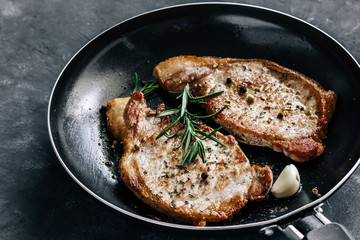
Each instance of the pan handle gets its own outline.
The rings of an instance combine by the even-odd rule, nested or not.
[[[271,225],[260,229],[259,232],[268,236],[274,235],[273,234],[276,229],[280,230],[285,236],[291,240],[300,240],[304,239],[313,240],[326,240],[330,239],[335,240],[354,240],[354,239],[346,228],[342,225],[338,223],[333,223],[322,214],[323,211],[321,207],[324,204],[322,203],[314,208],[314,213],[299,220],[298,220],[292,224],[290,224],[283,228],[278,225]]]

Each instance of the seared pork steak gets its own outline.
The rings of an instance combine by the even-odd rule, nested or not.
[[[234,137],[224,135],[218,132],[214,136],[227,145],[224,147],[212,140],[207,139],[203,141],[206,153],[206,164],[198,157],[189,165],[181,166],[182,149],[174,150],[172,149],[180,143],[181,136],[168,139],[164,136],[156,140],[158,134],[171,123],[168,117],[155,117],[159,113],[164,111],[164,105],[159,105],[155,111],[148,108],[142,93],[136,91],[131,98],[118,98],[108,102],[106,112],[108,129],[113,136],[122,141],[124,148],[124,153],[120,161],[119,170],[121,178],[132,192],[144,202],[161,212],[181,221],[191,222],[196,225],[204,225],[208,222],[217,222],[228,218],[239,211],[248,201],[264,199],[272,184],[272,173],[268,166],[262,168],[258,166],[250,166],[249,161],[239,147]],[[209,127],[202,125],[201,129],[209,134],[213,130]]]
[[[163,88],[168,91],[181,91],[188,84],[193,95],[199,96],[218,91],[224,91],[221,95],[207,100],[205,107],[208,113],[213,113],[221,109],[225,104],[229,107],[213,119],[235,136],[240,141],[252,145],[269,147],[288,156],[298,162],[307,161],[322,154],[325,147],[322,142],[325,136],[327,126],[335,108],[336,94],[332,91],[325,91],[321,85],[304,75],[269,61],[258,59],[240,59],[186,56],[178,56],[166,60],[155,67],[153,73]]]

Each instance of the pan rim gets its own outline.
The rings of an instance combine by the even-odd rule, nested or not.
[[[141,216],[121,208],[104,199],[91,190],[80,181],[71,171],[67,166],[61,156],[56,146],[53,136],[50,119],[51,115],[51,108],[55,91],[64,73],[71,63],[78,57],[80,53],[101,36],[106,33],[119,26],[150,14],[166,12],[167,10],[192,6],[213,5],[224,5],[242,7],[256,9],[278,14],[301,23],[315,30],[323,35],[338,46],[352,61],[360,70],[360,65],[347,49],[334,38],[319,28],[299,18],[289,14],[280,11],[265,7],[250,4],[223,2],[203,2],[199,3],[192,3],[173,5],[152,10],[133,16],[110,27],[95,36],[78,50],[65,65],[56,80],[52,89],[49,99],[47,114],[47,124],[49,137],[54,151],[59,161],[66,171],[75,182],[93,197],[106,205],[126,215],[145,222],[161,226],[166,227],[184,230],[195,230],[199,231],[212,230],[225,230],[246,229],[267,226],[283,221],[288,218],[318,205],[324,201],[340,188],[340,186],[344,184],[360,164],[360,158],[355,161],[357,161],[354,165],[342,179],[329,191],[314,201],[281,216],[268,220],[251,223],[222,226],[209,226],[201,227],[176,223],[172,223],[164,222]]]

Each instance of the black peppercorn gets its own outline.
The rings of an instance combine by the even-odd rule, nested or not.
[[[241,95],[247,92],[247,88],[244,86],[240,86],[239,90],[239,94]]]
[[[278,113],[277,117],[278,119],[282,119],[284,115],[282,113]]]
[[[109,167],[113,165],[113,163],[109,161],[108,161],[104,163],[106,164],[105,165]]]
[[[233,81],[232,80],[229,76],[226,80],[226,83],[229,84]]]
[[[204,180],[206,180],[208,177],[209,176],[207,172],[203,172],[201,175],[201,178]]]
[[[249,94],[247,98],[247,100],[248,104],[252,104],[255,100],[254,96],[250,94]]]

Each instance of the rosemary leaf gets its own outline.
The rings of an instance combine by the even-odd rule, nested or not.
[[[201,100],[217,96],[224,92],[225,91],[219,91],[217,92],[211,93],[207,95],[203,96],[195,97],[191,98],[194,100]]]
[[[136,72],[135,73],[135,85],[132,93],[135,93],[137,90],[138,80],[138,76]]]
[[[183,158],[182,157],[182,162],[181,166],[184,166],[189,156],[193,150],[192,147],[193,149],[193,144],[189,147],[191,148],[187,151],[184,151]]]
[[[157,115],[157,117],[160,117],[172,115],[176,114],[180,112],[180,109],[176,108],[177,109],[171,109],[164,111]]]
[[[179,131],[181,131],[184,127],[184,126],[180,128],[173,133],[174,134],[168,135],[167,133],[163,134],[168,138],[172,138],[177,135]]]
[[[194,101],[195,100],[189,100],[188,103],[193,104],[205,104],[208,102],[198,100]]]
[[[183,91],[176,92],[178,91],[168,91],[169,93],[176,94],[181,94],[182,92]]]
[[[187,106],[188,96],[188,85],[184,88],[184,92],[182,94],[182,98],[181,111],[180,116],[183,117],[184,117],[185,111]]]
[[[189,147],[190,143],[192,137],[190,133],[190,130],[188,131],[186,136],[184,135],[184,139],[186,137],[185,146],[184,150],[184,154],[187,152]],[[184,155],[183,156],[184,158]]]
[[[213,134],[208,134],[202,131],[196,131],[196,132],[201,134],[205,136],[206,138],[210,138],[212,140],[225,147],[227,146],[215,137],[213,136],[212,135],[217,131],[213,130],[215,131],[210,132]],[[218,127],[216,130],[218,131],[217,129],[219,129]]]
[[[203,164],[204,163],[206,162],[205,157],[206,157],[205,153],[205,149],[203,143],[200,141],[198,141],[199,147],[199,155],[202,160]]]
[[[198,140],[194,140],[192,144],[192,148],[191,148],[192,150],[189,155],[188,158],[187,163],[188,165],[192,163],[195,159],[199,152],[199,142]]]
[[[216,116],[224,110],[227,106],[222,107],[219,111],[218,111],[214,113],[209,115],[203,116],[198,115],[189,113],[189,115],[195,118],[201,119],[205,119],[210,118]]]
[[[160,132],[160,134],[155,138],[157,139],[166,134],[167,132],[168,131],[173,127],[180,121],[180,117],[177,119],[170,125]]]
[[[185,127],[185,128],[181,142],[178,146],[174,147],[173,150],[176,150],[180,148],[183,144],[186,138],[186,137],[189,133],[189,126],[184,125]]]

